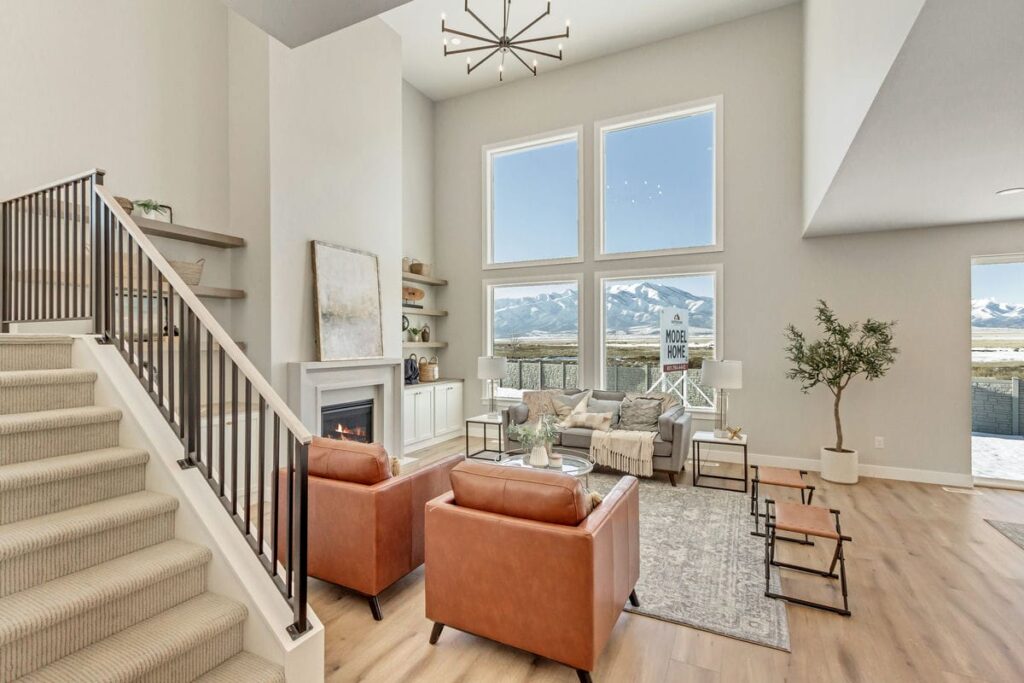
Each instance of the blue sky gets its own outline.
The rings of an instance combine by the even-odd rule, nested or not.
[[[993,298],[1003,303],[1024,304],[1024,263],[1010,263],[1006,264],[988,264],[972,266],[972,299]]]
[[[633,252],[709,244],[713,241],[714,113],[710,112],[607,132],[605,136],[605,247],[608,252]],[[492,180],[494,235],[493,256],[495,263],[573,257],[578,256],[578,144],[572,140],[497,154],[492,158]]]

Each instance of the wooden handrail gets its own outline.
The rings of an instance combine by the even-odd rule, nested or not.
[[[104,175],[105,171],[99,168],[95,168],[54,182],[50,182],[22,193],[10,196],[4,199],[0,199],[0,204],[4,203],[43,192],[52,188],[70,184],[76,181],[88,179],[96,175]]]
[[[236,343],[167,261],[132,218],[119,204],[109,190],[102,186],[96,186],[95,193],[129,233],[170,286],[187,305],[224,351],[237,366],[259,394],[264,397],[268,405],[279,417],[299,443],[306,444],[311,443],[313,435],[256,368]]]

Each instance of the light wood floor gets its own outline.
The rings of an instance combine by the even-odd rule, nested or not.
[[[869,478],[852,487],[828,484],[811,474],[823,504],[842,509],[843,530],[854,538],[847,551],[852,614],[849,619],[796,606],[788,606],[792,653],[786,653],[646,617],[623,613],[593,675],[598,683],[629,681],[866,681],[1024,681],[1024,552],[983,521],[987,518],[1024,522],[1024,493],[981,488],[976,495],[946,492],[940,487]],[[574,682],[577,675],[568,667],[452,629],[445,630],[437,646],[427,644],[432,624],[425,617],[422,567],[380,595],[385,620],[374,623],[364,599],[334,585],[311,579],[310,595],[313,608],[326,627],[326,677],[328,681]],[[783,586],[820,598],[832,595],[814,577],[790,577],[787,573]],[[804,548],[780,543],[780,553],[801,562],[815,558],[825,563],[830,552],[827,547]],[[417,454],[424,461],[465,450],[461,437]]]

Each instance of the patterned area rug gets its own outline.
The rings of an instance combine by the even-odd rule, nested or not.
[[[671,487],[666,481],[640,479],[640,537],[641,571],[636,590],[641,603],[639,608],[625,607],[632,612],[786,651],[790,649],[788,622],[784,602],[764,597],[764,540],[750,535],[749,495],[688,487]],[[619,475],[592,473],[589,478],[590,489],[606,494],[619,479]],[[773,591],[779,588],[777,570],[773,569]]]
[[[1008,522],[986,519],[987,522],[997,530],[1024,550],[1024,524]]]

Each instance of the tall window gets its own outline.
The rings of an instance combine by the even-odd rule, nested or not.
[[[675,384],[687,408],[714,408],[714,392],[699,382],[703,359],[714,359],[716,354],[717,328],[716,273],[695,273],[673,275],[602,277],[598,280],[601,299],[602,319],[601,353],[604,388],[609,390],[642,392],[652,388],[661,377],[659,358],[660,353],[659,334],[661,309],[667,306],[689,310],[689,370],[684,373],[670,373],[666,378],[670,384]]]
[[[516,145],[485,149],[486,265],[493,267],[526,264],[578,261],[580,256],[580,206],[579,131]]]
[[[599,125],[599,251],[601,257],[716,250],[720,242],[717,177],[720,155],[716,130],[717,102],[642,118]]]
[[[487,285],[490,314],[489,337],[491,355],[508,357],[507,375],[501,384],[503,396],[517,396],[524,390],[546,388],[566,388],[579,386],[579,340],[580,320],[579,285],[577,280],[563,281]]]

